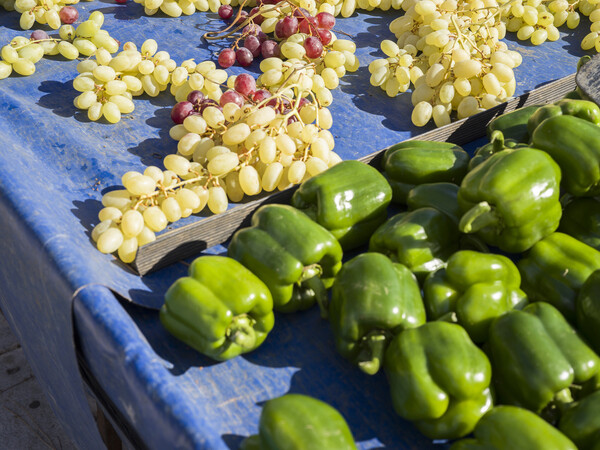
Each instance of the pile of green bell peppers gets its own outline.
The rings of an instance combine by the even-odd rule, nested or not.
[[[380,170],[359,161],[345,161],[300,184],[289,205],[269,204],[256,209],[249,226],[237,230],[228,246],[228,257],[202,256],[192,263],[188,276],[176,281],[168,291],[159,317],[167,330],[182,341],[219,362],[258,348],[272,330],[277,313],[300,312],[318,303],[330,327],[331,345],[347,363],[373,376],[383,368],[396,414],[412,422],[428,438],[455,440],[451,449],[600,449],[600,273],[600,109],[588,101],[565,99],[552,105],[527,107],[498,117],[487,127],[490,143],[478,149],[473,158],[455,144],[412,140],[391,147],[384,152]],[[289,394],[265,402],[257,434],[243,442],[243,449],[316,448],[357,448],[351,433],[341,414],[325,403],[305,395]]]

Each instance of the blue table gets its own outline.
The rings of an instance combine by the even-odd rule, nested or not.
[[[59,419],[79,446],[88,449],[103,447],[83,394],[81,367],[88,383],[126,437],[136,445],[154,448],[236,448],[243,437],[256,432],[261,402],[290,391],[319,397],[339,409],[346,417],[361,448],[425,448],[433,444],[393,412],[384,375],[369,377],[356,370],[334,352],[330,330],[316,310],[290,316],[277,315],[275,329],[260,350],[225,363],[214,363],[169,336],[159,324],[157,311],[167,287],[188,269],[184,261],[141,278],[110,255],[99,254],[89,236],[96,222],[102,194],[120,185],[120,176],[128,170],[142,170],[149,164],[159,165],[163,157],[176,149],[168,134],[173,100],[169,94],[135,100],[136,110],[116,125],[91,122],[71,104],[77,93],[71,88],[77,62],[55,57],[39,61],[35,75],[28,77],[13,76],[0,82],[0,134],[3,144],[0,153],[0,305],[18,338]],[[410,125],[410,93],[390,100],[383,91],[368,84],[367,63],[382,56],[378,42],[392,36],[386,25],[398,15],[396,11],[364,13],[338,21],[337,29],[352,34],[362,66],[356,73],[348,74],[334,93],[333,113],[337,152],[345,159],[358,158],[425,131]],[[122,43],[130,39],[139,45],[150,36],[179,63],[187,58],[212,59],[224,43],[205,44],[201,39],[203,31],[223,27],[216,14],[201,13],[176,19],[161,16],[145,17],[139,4],[117,5],[111,0],[77,4],[82,19],[95,9],[106,14],[105,28]],[[587,28],[583,24],[579,31],[537,48],[508,40],[509,46],[523,51],[524,63],[517,70],[518,95],[573,72],[582,52],[578,45]],[[3,12],[0,18],[0,43],[6,43],[15,35],[30,36],[18,26],[19,14]],[[223,253],[224,247],[208,249],[208,253]],[[202,218],[190,218],[177,225],[181,225]],[[256,63],[249,70],[258,74]],[[239,66],[229,72],[240,73]]]

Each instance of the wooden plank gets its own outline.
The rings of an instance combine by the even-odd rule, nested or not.
[[[235,207],[221,214],[212,216],[161,235],[157,240],[141,247],[132,266],[141,276],[183,259],[196,255],[206,249],[224,242],[239,228],[247,225],[254,210],[265,203],[288,203],[297,186],[293,187]],[[560,99],[567,93],[575,89],[575,73],[543,86],[490,109],[470,117],[424,133],[410,139],[415,140],[449,141],[461,146],[485,135],[485,128],[492,119],[500,115],[525,106],[549,103]],[[377,167],[385,148],[359,159]]]

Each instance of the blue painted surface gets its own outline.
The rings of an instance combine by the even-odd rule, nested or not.
[[[120,304],[104,285],[137,304],[158,308],[168,286],[188,269],[182,262],[145,277],[138,277],[111,256],[98,253],[88,236],[96,221],[102,193],[118,187],[122,173],[160,163],[164,155],[175,152],[175,143],[168,138],[169,112],[174,100],[167,94],[135,100],[136,110],[118,124],[92,123],[71,104],[77,93],[71,88],[76,62],[55,57],[38,62],[36,74],[30,77],[13,76],[0,82],[0,194],[6,201],[5,214],[10,215],[12,231],[22,229],[21,239],[8,246],[5,234],[0,239],[0,257],[4,263],[2,307],[20,336],[37,373],[73,436],[86,432],[80,390],[63,396],[64,385],[80,382],[75,370],[71,322],[72,293],[84,286],[75,303],[75,321],[85,357],[108,395],[149,444],[162,448],[171,443],[200,448],[235,448],[241,437],[256,431],[261,402],[289,391],[312,394],[338,407],[347,418],[362,447],[421,448],[431,444],[392,411],[384,376],[367,377],[348,365],[333,350],[330,331],[314,311],[292,316],[277,316],[276,328],[259,352],[224,363],[213,363],[169,337],[159,325],[156,311],[131,304]],[[382,39],[392,37],[386,26],[397,11],[365,13],[338,21],[337,28],[353,35],[361,65],[359,71],[344,77],[332,104],[337,151],[344,159],[361,157],[426,130],[410,126],[410,94],[391,99],[368,83],[367,63],[383,55],[377,48]],[[192,57],[198,61],[213,58],[220,45],[206,46],[200,39],[203,30],[222,27],[215,14],[197,14],[185,18],[146,17],[138,4],[116,5],[110,0],[78,4],[82,19],[97,8],[106,14],[105,29],[122,42],[132,40],[141,46],[143,39],[152,37],[179,62]],[[577,45],[587,28],[582,24],[579,31],[536,49],[508,40],[510,47],[522,50],[525,62],[516,71],[519,94],[573,72],[581,51]],[[0,14],[0,44],[17,35],[30,35],[18,28],[18,13]],[[42,271],[29,263],[37,248],[47,259]],[[36,297],[35,283],[45,295]],[[182,220],[177,227],[201,218]],[[30,289],[30,295],[22,296],[21,290]],[[237,66],[229,72],[240,73]],[[16,304],[23,297],[26,304]]]

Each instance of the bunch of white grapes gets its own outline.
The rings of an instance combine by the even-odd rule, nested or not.
[[[414,126],[425,126],[432,118],[437,127],[450,123],[452,111],[456,111],[458,118],[464,118],[499,104],[514,94],[516,85],[513,69],[521,63],[521,54],[509,50],[503,41],[506,31],[506,25],[501,19],[501,10],[506,1],[501,3],[496,0],[473,0],[461,2],[454,0],[404,0],[401,7],[407,12],[390,23],[390,29],[396,37],[397,41],[385,40],[380,45],[387,58],[374,60],[369,66],[371,84],[382,88],[389,96],[393,97],[412,88],[411,100],[414,107],[411,117]]]
[[[177,142],[177,153],[166,156],[163,161],[164,170],[154,166],[147,167],[143,173],[131,171],[122,176],[123,189],[109,192],[103,196],[102,203],[104,207],[99,213],[100,223],[93,229],[92,236],[101,252],[110,254],[116,251],[121,261],[130,262],[134,260],[138,247],[155,239],[155,234],[165,229],[168,224],[202,211],[206,208],[215,215],[226,211],[230,202],[239,202],[246,196],[253,196],[265,191],[281,190],[299,183],[341,161],[340,157],[333,151],[335,143],[329,129],[332,125],[332,118],[328,109],[320,105],[313,93],[304,89],[301,82],[285,85],[270,93],[259,86],[248,95],[243,95],[235,89],[248,93],[248,81],[239,77],[251,77],[245,74],[227,79],[226,86],[233,87],[224,92],[219,103],[203,95],[193,92],[196,98],[204,98],[198,112],[189,114],[181,123],[172,127],[170,134]],[[200,63],[207,79],[215,69],[208,64]],[[260,96],[253,95],[260,90]]]

